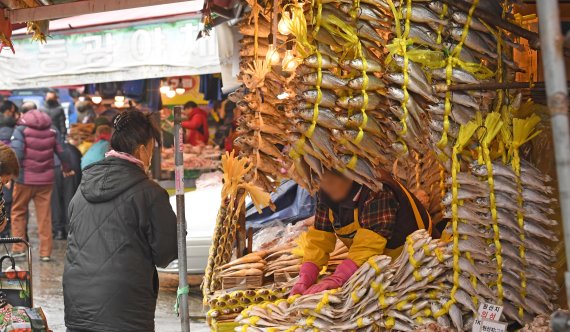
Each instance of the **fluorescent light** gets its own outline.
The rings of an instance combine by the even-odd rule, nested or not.
[[[166,92],[166,96],[169,98],[172,98],[176,96],[176,92],[173,90],[168,90],[170,91]]]

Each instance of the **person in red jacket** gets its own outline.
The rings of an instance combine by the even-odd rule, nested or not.
[[[184,106],[184,110],[187,114],[188,119],[182,122],[182,126],[186,131],[186,143],[196,146],[199,145],[204,145],[208,143],[209,133],[207,121],[208,115],[204,110],[198,107],[196,103],[189,101]]]

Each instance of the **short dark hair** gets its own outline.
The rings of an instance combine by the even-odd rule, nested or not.
[[[9,100],[4,100],[0,105],[0,113],[5,113],[5,112],[10,110],[13,108],[17,111],[18,109],[16,105],[16,104]]]
[[[159,128],[151,118],[151,114],[145,114],[136,110],[128,110],[116,115],[113,121],[114,132],[111,138],[111,146],[115,151],[133,154],[138,146],[147,144],[153,138],[160,146],[161,142],[161,131]]]
[[[195,108],[199,106],[195,103],[196,102],[191,101],[187,102],[184,106],[184,109]]]

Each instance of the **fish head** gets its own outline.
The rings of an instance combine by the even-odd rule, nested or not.
[[[346,126],[349,120],[348,116],[346,115],[340,115],[336,116],[336,119],[344,126]]]
[[[312,83],[315,82],[317,77],[316,78],[317,74],[315,73],[311,73],[302,76],[302,83],[308,85],[314,84]]]
[[[303,92],[303,97],[306,99],[315,99],[317,96],[317,91],[315,90],[307,90]]]
[[[448,206],[446,205],[450,205],[452,202],[452,194],[451,192],[447,192],[443,197],[442,200],[442,204]]]
[[[360,89],[363,85],[363,79],[362,77],[358,77],[358,78],[353,79],[348,82],[348,87],[355,90]]]
[[[352,130],[346,130],[344,131],[343,132],[343,136],[347,139],[352,141],[355,140],[359,132],[360,131]]]
[[[388,95],[398,100],[400,100],[404,98],[403,92],[402,90],[392,86],[387,89],[387,91]]]
[[[351,66],[353,60],[344,60],[339,63],[339,65],[340,67],[345,70],[349,70],[354,69]]]
[[[237,103],[236,106],[241,112],[246,112],[250,110],[248,106],[248,103],[244,101],[241,101]]]
[[[237,134],[242,135],[247,133],[251,130],[249,128],[242,126],[238,126],[236,129],[236,133],[239,133]]]
[[[338,106],[344,108],[349,108],[349,106],[351,98],[349,96],[345,96],[337,99],[336,104]]]

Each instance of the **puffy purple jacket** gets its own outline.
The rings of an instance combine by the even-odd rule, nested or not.
[[[54,183],[54,151],[61,160],[65,171],[69,170],[69,165],[67,157],[64,153],[59,141],[58,132],[52,128],[52,123],[50,117],[45,113],[36,110],[32,110],[25,113],[19,121],[12,138],[12,147],[18,157],[21,167],[20,174],[16,182],[28,185],[48,185]]]

